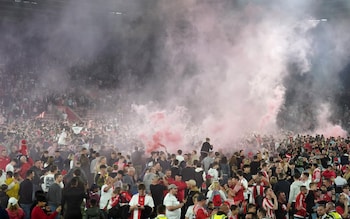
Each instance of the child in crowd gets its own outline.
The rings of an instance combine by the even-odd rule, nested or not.
[[[101,211],[97,205],[97,200],[95,199],[91,199],[90,202],[90,207],[85,210],[85,219],[105,219],[105,217],[103,213]]]
[[[166,209],[165,205],[159,205],[157,208],[157,215],[156,219],[167,219],[167,216],[165,216]]]

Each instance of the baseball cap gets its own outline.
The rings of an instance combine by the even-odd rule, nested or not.
[[[15,206],[18,202],[18,200],[16,198],[12,197],[10,199],[9,197],[8,203],[13,206],[14,204]]]
[[[170,184],[168,187],[168,190],[173,189],[178,187],[174,184]]]

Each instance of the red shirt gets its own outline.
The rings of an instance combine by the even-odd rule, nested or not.
[[[10,163],[10,161],[11,161],[9,157],[0,157],[0,169],[4,170],[5,172],[6,165]]]
[[[27,163],[23,163],[19,172],[19,174],[24,180],[26,177],[26,172],[30,169],[32,165],[28,162]]]
[[[175,184],[177,186],[178,190],[176,197],[181,203],[185,198],[185,189],[187,188],[187,184],[185,182],[181,181],[177,181],[168,179],[168,183],[171,184]]]
[[[21,219],[25,218],[25,214],[23,210],[20,207],[17,211],[15,210],[16,211],[12,211],[8,209],[5,210],[7,211],[10,218],[13,219]]]
[[[339,206],[336,206],[336,210],[340,215],[344,214],[345,211],[343,207]]]
[[[295,214],[299,216],[306,217],[307,214],[306,209],[306,204],[305,199],[306,197],[304,193],[300,192],[297,196],[296,198],[295,207],[297,211]]]
[[[244,201],[244,188],[241,184],[240,187],[238,191],[236,191],[234,198],[233,197],[235,203],[240,203]]]
[[[54,219],[57,215],[58,214],[57,211],[54,211],[52,214],[48,215],[38,206],[35,206],[32,211],[31,216],[31,218],[40,219]]]
[[[334,178],[336,178],[336,173],[332,170],[327,170],[329,169],[325,170],[322,174],[325,178],[329,179]]]
[[[209,214],[202,206],[195,205],[194,207],[194,211],[196,218],[197,219],[205,219],[209,218],[210,215]]]

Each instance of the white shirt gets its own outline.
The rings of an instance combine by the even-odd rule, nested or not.
[[[244,189],[244,198],[247,199],[248,199],[248,181],[243,177],[240,181],[240,182],[242,185]]]
[[[210,168],[208,171],[208,176],[209,174],[212,178],[212,180],[216,180],[217,182],[219,175],[219,174],[217,170],[213,168]]]
[[[186,212],[185,217],[191,219],[195,218],[194,211],[194,205],[190,205],[192,206],[189,206]]]
[[[207,193],[207,204],[209,201],[213,201],[211,200],[210,199],[214,198],[212,197],[213,195],[213,190],[209,190]],[[218,190],[218,191],[220,195],[222,200],[226,201],[226,199],[227,199],[225,194],[222,190]]]
[[[145,197],[144,206],[148,206],[154,208],[154,204],[153,199],[152,197],[146,194]],[[129,203],[130,206],[137,205],[139,204],[139,194],[134,194],[136,195],[133,195]],[[137,219],[139,218],[139,214],[142,213],[137,209],[135,209],[132,213],[132,219]]]
[[[343,186],[347,184],[347,180],[340,176],[337,176],[334,180],[335,185],[338,186]]]
[[[113,191],[114,190],[112,186],[109,190],[106,191],[108,192],[104,192],[104,188],[108,186],[105,184],[101,187],[101,191],[100,204],[99,202],[100,206],[99,205],[100,209],[104,209],[107,205],[108,204],[110,199],[111,199]]]
[[[179,162],[180,164],[183,160],[184,162],[184,157],[181,155],[176,155],[176,158]]]
[[[171,206],[175,206],[180,204],[180,203],[175,196],[169,193],[165,196],[163,203],[166,207]],[[168,218],[169,219],[180,219],[181,215],[181,208],[178,208],[178,209],[171,211],[170,212],[167,208],[166,211],[166,215]]]
[[[58,140],[58,144],[61,145],[66,145],[66,142],[67,134],[64,130],[60,135]]]
[[[310,186],[309,186],[312,181],[309,177],[305,182],[304,180],[304,184],[308,190],[310,190]]]

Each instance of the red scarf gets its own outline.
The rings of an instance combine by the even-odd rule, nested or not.
[[[141,196],[139,195],[138,203],[140,206],[144,206],[145,204],[145,196]],[[141,210],[139,210],[138,217],[138,219],[142,218],[141,217]]]

